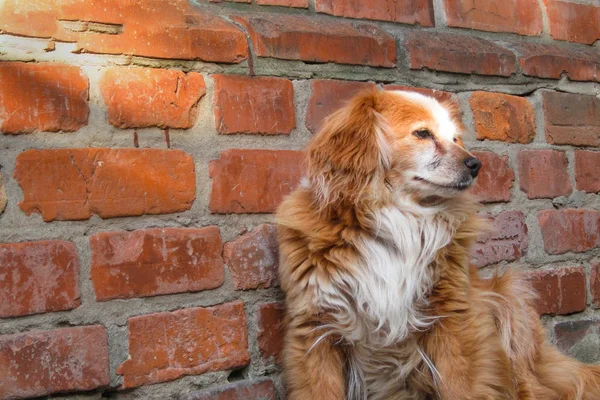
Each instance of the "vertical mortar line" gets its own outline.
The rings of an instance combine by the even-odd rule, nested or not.
[[[586,284],[585,283],[586,297],[586,308],[591,307],[593,299],[591,293],[591,261],[589,258],[580,262],[580,266],[582,266],[584,273]]]
[[[296,118],[296,127],[290,135],[290,139],[301,139],[303,149],[304,145],[312,136],[306,127],[306,116],[310,99],[310,80],[299,79],[292,81],[294,92],[294,106]],[[290,143],[291,146],[286,146],[290,149],[296,149],[293,143]]]
[[[576,187],[575,172],[575,164],[574,166],[575,160],[574,149],[569,146],[569,147],[563,150],[567,158],[568,163],[567,167],[567,171],[569,176],[570,183],[572,188],[572,193],[567,196],[569,199],[575,197],[577,191]]]
[[[117,367],[129,357],[129,337],[128,324],[127,321],[123,327],[116,324],[110,323],[106,328],[108,335],[109,368],[109,377],[110,379],[109,388],[116,388],[122,385],[123,381],[123,376],[116,373]]]
[[[310,14],[316,14],[316,1],[318,0],[309,0],[308,3],[308,10]]]
[[[447,27],[447,21],[444,6],[444,0],[432,0],[432,4],[434,13],[435,28],[437,29]],[[541,1],[543,0],[538,0]]]
[[[540,36],[541,38],[550,39],[551,39],[549,27],[549,21],[547,13],[547,10],[544,3],[544,0],[537,0],[538,5],[540,9],[542,20],[542,32]]]
[[[464,125],[466,129],[466,135],[463,135],[463,140],[466,139],[467,143],[471,145],[479,146],[481,143],[477,141],[476,136],[475,125],[473,115],[470,105],[469,101],[472,95],[472,92],[462,92],[453,94],[453,97],[457,99],[459,103],[459,106],[462,112],[462,120]]]
[[[78,237],[72,240],[77,249],[79,265],[79,277],[78,281],[80,292],[81,307],[91,304],[97,303],[96,301],[95,294],[91,278],[91,255],[90,236],[81,236],[83,237]]]
[[[527,97],[533,107],[534,111],[534,120],[536,132],[532,143],[538,144],[546,144],[545,131],[545,121],[543,109],[543,92],[539,90],[535,90],[531,95]]]
[[[248,56],[247,60],[248,66],[248,75],[251,77],[255,76],[255,71],[254,67],[255,55],[254,49],[251,37],[248,31],[243,24],[239,23],[240,22],[235,21],[228,16],[223,16],[223,18],[238,27],[245,35],[247,40],[248,48]]]
[[[258,341],[258,332],[259,328],[258,323],[259,305],[255,302],[249,303],[245,301],[245,306],[247,318],[247,330],[248,348],[251,359],[247,371],[248,378],[254,378],[260,376],[265,376],[265,370],[261,356]]]

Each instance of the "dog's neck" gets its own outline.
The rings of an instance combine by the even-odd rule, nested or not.
[[[439,252],[453,242],[462,225],[472,214],[472,209],[459,201],[437,201],[435,206],[425,206],[416,202],[408,196],[395,196],[394,203],[369,213],[372,217],[370,229],[373,235],[372,239],[364,240],[358,248],[363,263],[356,281],[355,295],[360,312],[365,314],[376,324],[380,334],[377,338],[385,344],[402,341],[413,331],[426,328],[432,320],[421,311],[427,307],[429,294],[440,276],[436,262]],[[357,214],[366,214],[357,210]]]

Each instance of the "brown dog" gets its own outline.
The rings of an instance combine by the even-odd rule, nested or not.
[[[510,272],[490,280],[481,280],[469,265],[469,249],[481,229],[475,201],[464,191],[473,184],[481,164],[463,146],[459,136],[463,128],[453,108],[423,95],[408,92],[368,91],[354,98],[349,105],[331,116],[309,146],[307,177],[298,189],[285,200],[278,211],[281,283],[286,294],[287,312],[284,363],[288,394],[290,400],[373,399],[600,399],[600,366],[587,366],[563,355],[548,343],[532,303],[531,288],[516,274]]]

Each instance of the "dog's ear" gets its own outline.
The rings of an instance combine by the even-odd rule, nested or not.
[[[350,101],[348,105],[331,115],[325,122],[323,127],[310,144],[308,150],[308,173],[320,207],[337,204],[346,201],[354,204],[377,195],[375,187],[384,183],[385,173],[390,167],[391,159],[387,135],[387,127],[383,116],[378,111],[381,94],[376,88],[359,94]]]

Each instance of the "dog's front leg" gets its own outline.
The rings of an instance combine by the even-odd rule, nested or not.
[[[288,326],[288,330],[286,334],[286,344],[284,350],[284,358],[287,386],[287,395],[289,400],[308,400],[312,399],[325,400],[341,400],[345,399],[346,382],[344,376],[344,355],[340,348],[335,346],[329,336],[319,340],[319,331],[314,329],[314,324],[297,324],[292,322]]]

